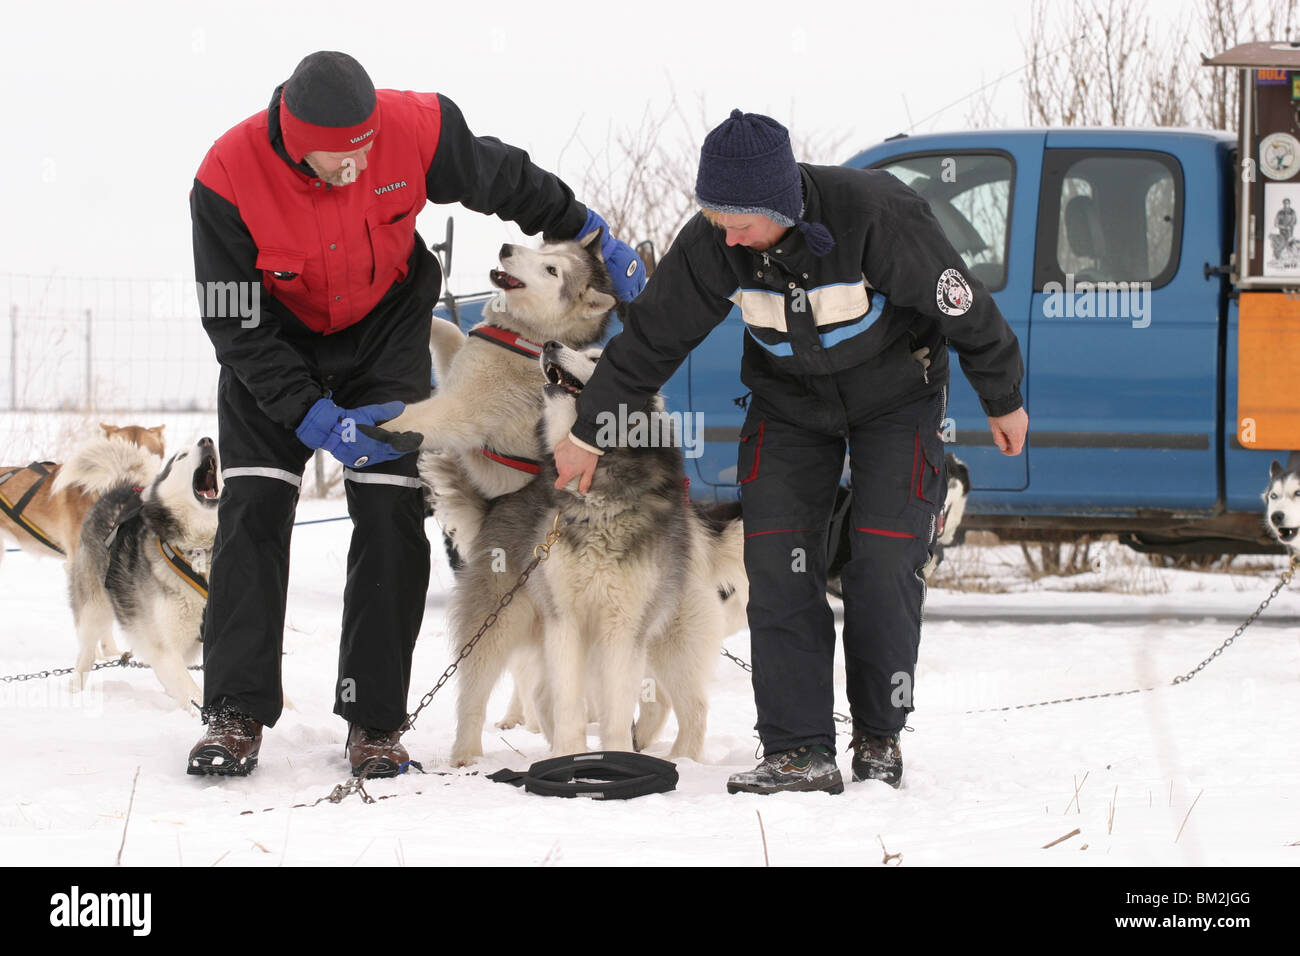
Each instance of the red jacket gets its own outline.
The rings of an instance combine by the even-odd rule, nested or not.
[[[324,391],[289,341],[306,330],[328,335],[368,318],[379,321],[397,309],[432,309],[438,294],[437,264],[416,234],[414,220],[426,202],[455,202],[517,222],[525,232],[571,237],[582,225],[587,212],[561,180],[531,164],[526,153],[493,139],[473,136],[455,104],[440,94],[377,90],[383,124],[367,157],[368,168],[350,186],[331,187],[285,153],[279,133],[279,88],[268,107],[217,139],[199,168],[191,195],[195,260],[205,325],[221,362],[231,367],[270,416],[291,428]],[[213,297],[201,294],[208,283],[260,283],[261,313],[256,324],[213,313]]]

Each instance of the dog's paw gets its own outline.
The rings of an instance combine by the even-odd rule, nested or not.
[[[503,730],[510,730],[525,723],[525,718],[523,714],[515,713],[509,713],[493,725],[498,729]]]
[[[418,432],[393,432],[378,426],[358,424],[358,429],[364,434],[373,439],[387,443],[395,450],[404,453],[420,450],[423,440],[423,435]]]

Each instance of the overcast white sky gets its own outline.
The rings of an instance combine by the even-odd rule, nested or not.
[[[0,273],[193,279],[187,198],[194,172],[213,139],[262,107],[304,54],[320,49],[344,49],[365,65],[377,86],[443,92],[460,104],[472,128],[527,149],[537,163],[562,175],[578,192],[587,160],[581,142],[596,148],[612,126],[635,121],[647,103],[664,104],[671,86],[687,104],[702,94],[716,123],[733,107],[766,113],[815,135],[844,131],[847,155],[908,127],[1023,63],[1030,0],[931,0],[924,4],[863,2],[571,2],[352,2],[279,3],[232,0],[221,3],[35,3],[7,6],[0,43],[6,155],[0,180]],[[457,293],[483,289],[499,243],[519,238],[505,223],[460,211],[452,287]],[[1019,74],[998,85],[994,108],[1013,125],[1023,125]],[[962,127],[964,102],[921,124],[921,131]],[[441,237],[445,210],[429,206],[419,223],[426,241]],[[1149,9],[1168,9],[1172,30],[1174,0],[1154,0]]]

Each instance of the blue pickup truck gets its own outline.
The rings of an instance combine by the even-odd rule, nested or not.
[[[1019,338],[1027,371],[1022,388],[1031,422],[1026,453],[1006,458],[993,446],[986,419],[955,359],[944,439],[969,468],[972,487],[964,525],[1023,540],[1059,540],[1086,533],[1116,533],[1139,550],[1196,553],[1251,553],[1277,550],[1262,524],[1261,497],[1272,458],[1286,458],[1285,450],[1240,439],[1238,340],[1240,290],[1233,270],[1240,142],[1227,133],[1160,129],[1008,130],[894,137],[851,158],[847,166],[888,169],[922,195],[969,268],[986,286]],[[735,443],[745,413],[736,400],[747,392],[738,377],[744,327],[735,309],[663,389],[671,409],[704,413],[704,454],[687,462],[694,498],[712,502],[737,500]],[[478,322],[484,295],[458,300],[461,325]],[[1295,295],[1273,288],[1266,301],[1292,304]]]

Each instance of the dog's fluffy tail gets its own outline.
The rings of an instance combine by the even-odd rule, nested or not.
[[[470,553],[480,532],[484,515],[488,507],[488,500],[476,488],[465,471],[453,457],[432,453],[421,455],[420,472],[431,492],[436,520],[451,537],[458,551],[464,556]]]
[[[54,494],[76,486],[84,493],[101,495],[112,489],[129,484],[148,485],[161,468],[161,459],[134,443],[118,438],[99,437],[77,448],[62,465],[51,487]]]
[[[725,618],[726,633],[730,634],[748,627],[746,610],[749,592],[747,575],[744,564],[744,533],[742,521],[737,517],[726,521],[720,528],[715,524],[713,528],[705,532],[708,543],[708,559],[711,576],[722,600]]]
[[[467,341],[467,337],[455,322],[441,319],[435,316],[432,321],[430,333],[430,344],[437,383],[445,383],[447,374],[456,355]]]

